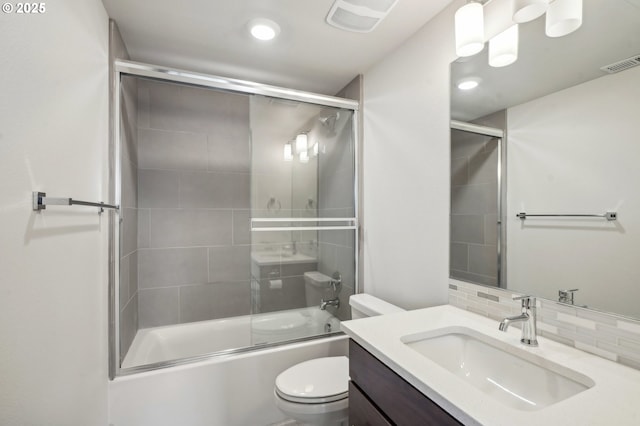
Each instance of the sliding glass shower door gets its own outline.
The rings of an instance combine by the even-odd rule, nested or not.
[[[354,110],[277,98],[123,74],[120,81],[119,163],[121,210],[119,231],[118,336],[120,363],[125,367],[288,341],[339,331],[339,320],[349,319],[348,298],[356,289],[356,232]],[[138,356],[154,344],[147,342],[153,336],[193,335],[194,325],[211,333],[192,345],[181,342],[182,349],[163,359]]]
[[[353,112],[348,110],[254,96],[250,103],[252,154],[251,193],[251,290],[252,316],[252,340],[254,345],[338,331],[339,319],[349,319],[348,296],[355,291],[355,233]]]

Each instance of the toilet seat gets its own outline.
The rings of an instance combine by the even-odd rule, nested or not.
[[[275,386],[276,395],[285,400],[296,403],[309,404],[324,404],[348,398],[348,367],[348,358],[344,356],[312,359],[293,366],[277,376]]]

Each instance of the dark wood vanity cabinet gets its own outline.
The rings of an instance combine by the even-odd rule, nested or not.
[[[351,339],[349,345],[349,372],[351,381],[349,388],[349,423],[353,426],[386,426],[390,425],[407,426],[438,426],[461,425],[458,421],[388,367]]]

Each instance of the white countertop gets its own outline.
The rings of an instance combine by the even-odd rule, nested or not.
[[[498,322],[449,305],[435,307],[343,322],[341,326],[343,331],[385,364],[465,425],[534,425],[538,426],[565,425],[583,426],[588,425],[640,425],[640,371],[604,359],[542,337],[538,337],[539,347],[526,347],[519,342],[521,330],[514,328],[505,333],[498,330]],[[476,330],[493,338],[513,345],[589,377],[595,382],[595,386],[567,399],[536,411],[522,411],[503,405],[401,342],[401,336],[430,331],[453,326],[461,326]]]
[[[317,258],[300,253],[293,254],[276,251],[266,251],[262,252],[258,251],[259,252],[252,252],[251,255],[252,262],[260,266],[287,264],[316,263],[317,262]]]

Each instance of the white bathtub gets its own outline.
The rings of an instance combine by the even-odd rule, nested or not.
[[[144,329],[138,331],[122,364],[123,369],[158,362],[185,358],[232,349],[249,347],[266,343],[274,343],[323,334],[327,331],[339,331],[339,320],[326,311],[321,310],[317,307],[304,308],[278,312],[243,316],[214,320]]]
[[[262,426],[277,424],[287,420],[274,404],[273,389],[276,375],[295,364],[318,357],[348,355],[348,338],[344,334],[226,356],[215,357],[202,361],[117,378],[109,383],[109,425],[116,426]]]

